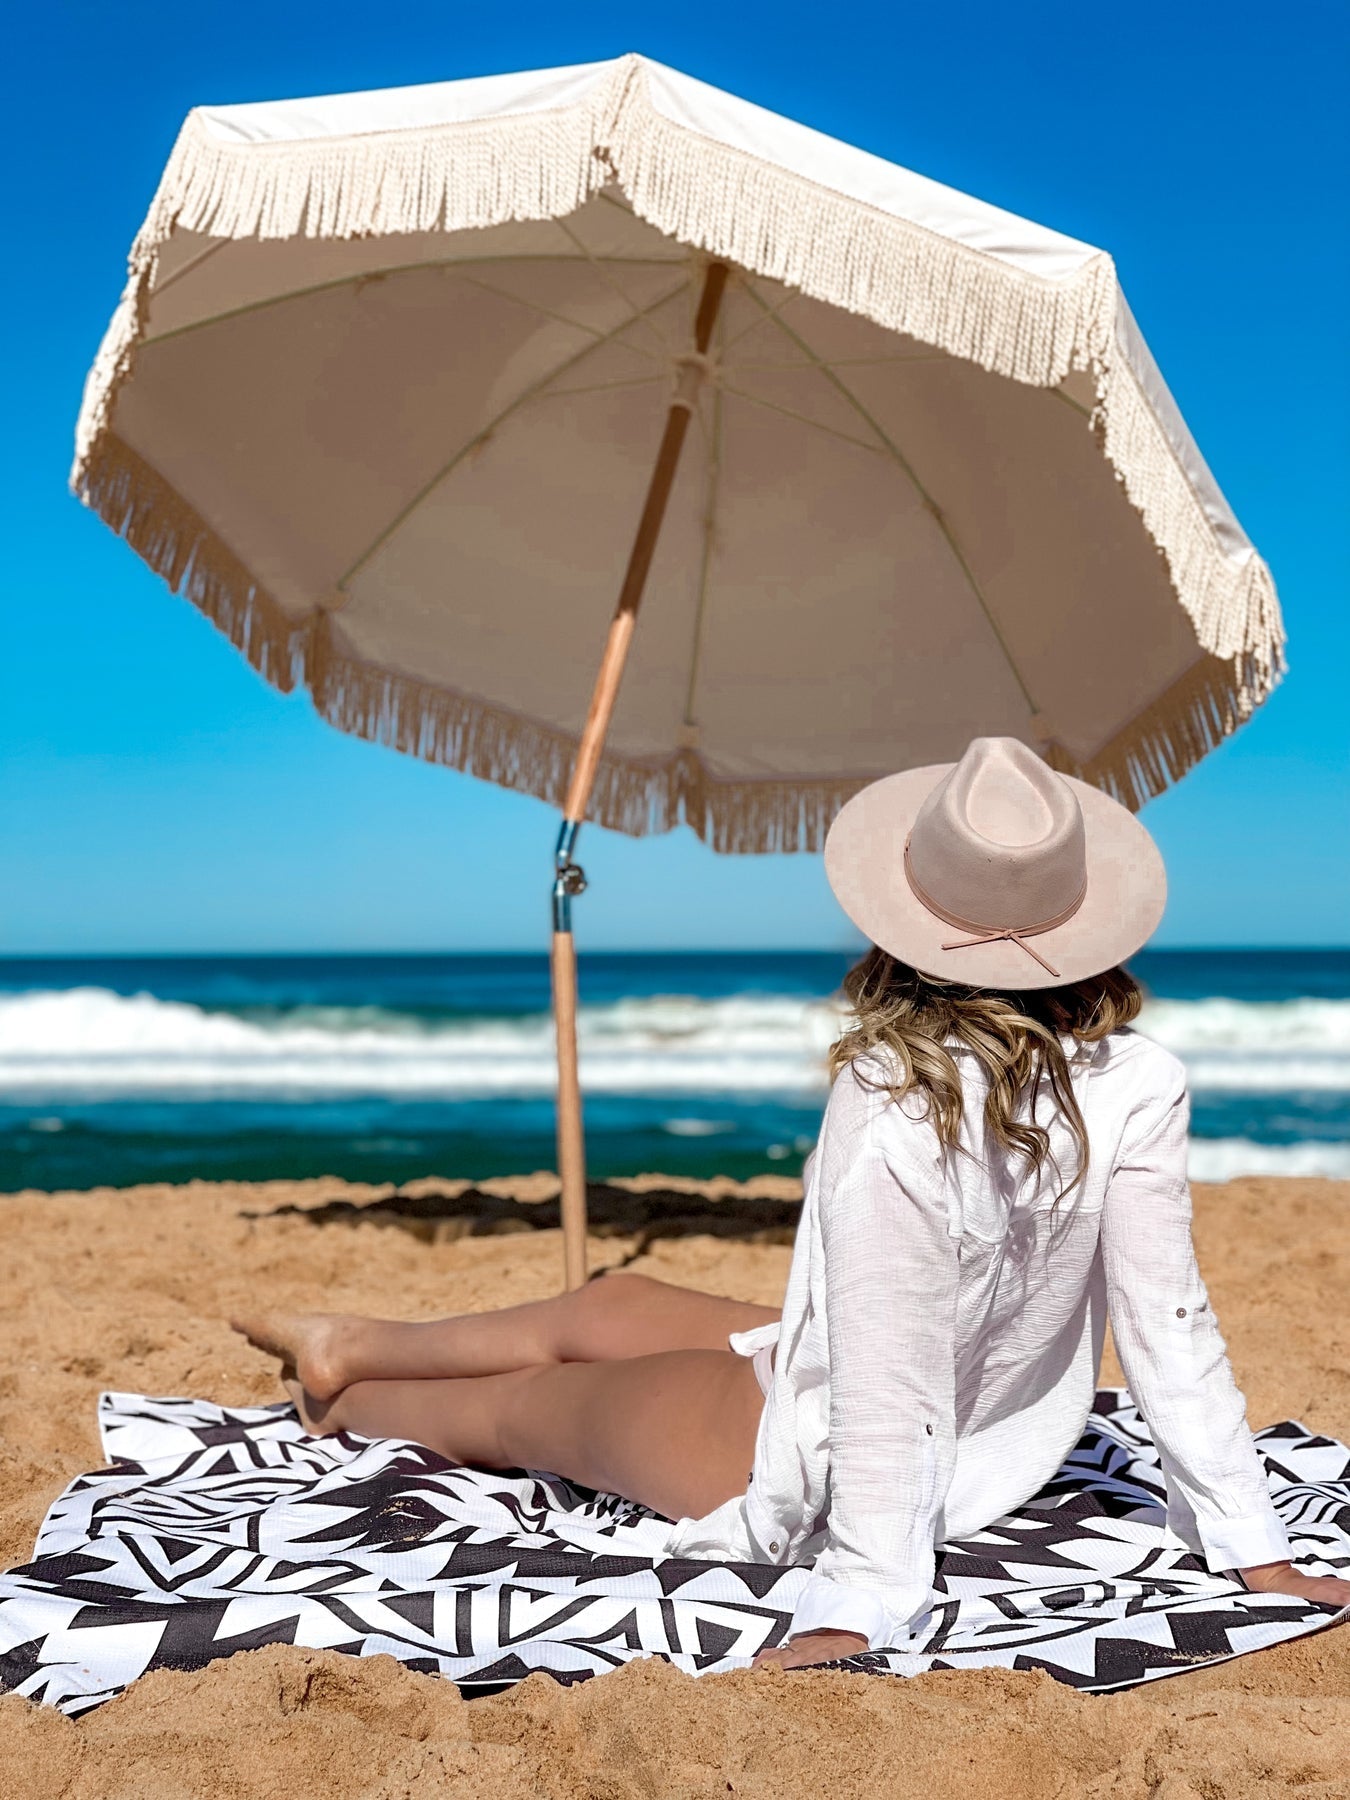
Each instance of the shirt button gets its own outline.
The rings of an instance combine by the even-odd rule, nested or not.
[[[769,1546],[770,1553],[776,1555],[780,1549],[780,1541],[775,1539],[770,1541]]]
[[[933,1434],[933,1427],[931,1423],[925,1423],[925,1431],[927,1435],[932,1436]]]
[[[1187,1309],[1184,1307],[1180,1307],[1176,1309],[1176,1316],[1179,1318],[1185,1318],[1187,1315]]]

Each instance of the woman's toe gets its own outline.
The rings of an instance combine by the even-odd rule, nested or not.
[[[246,1338],[249,1343],[268,1354],[284,1359],[293,1356],[282,1321],[269,1314],[238,1316],[230,1320],[231,1329]]]

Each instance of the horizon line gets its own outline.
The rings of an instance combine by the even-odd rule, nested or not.
[[[457,949],[433,948],[373,948],[149,949],[0,951],[0,963],[46,961],[191,960],[239,958],[280,959],[371,957],[416,959],[450,957],[459,958],[548,957],[548,946],[512,947]],[[859,955],[867,946],[808,945],[783,946],[597,946],[579,949],[578,955],[634,956],[734,956]],[[1147,945],[1133,955],[1206,954],[1350,954],[1350,943],[1329,944],[1225,943]]]

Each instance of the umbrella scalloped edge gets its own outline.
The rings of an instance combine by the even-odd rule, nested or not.
[[[132,373],[160,249],[177,226],[223,238],[337,237],[479,228],[513,219],[564,217],[605,186],[618,186],[638,215],[676,240],[1025,384],[1052,387],[1076,369],[1092,371],[1098,396],[1094,424],[1103,451],[1160,551],[1203,654],[1190,671],[1084,762],[1051,745],[1050,760],[1137,807],[1184,774],[1267,698],[1282,673],[1284,636],[1273,581],[1255,550],[1225,548],[1125,350],[1123,304],[1111,258],[1099,252],[1072,275],[1048,280],[671,122],[650,101],[642,58],[623,57],[583,100],[555,111],[342,138],[243,145],[212,140],[196,114],[189,115],[130,256],[129,280],[85,386],[71,487],[174,588],[197,605],[268,680],[286,692],[303,680],[323,716],[342,729],[560,803],[577,743],[570,736],[464,696],[343,656],[322,612],[294,622],[171,484],[114,433],[116,395]],[[604,758],[591,816],[633,835],[687,823],[720,851],[818,849],[836,808],[867,779],[719,781],[687,750],[661,763]]]

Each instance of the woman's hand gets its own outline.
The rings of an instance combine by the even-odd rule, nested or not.
[[[778,1648],[761,1651],[754,1659],[752,1666],[756,1668],[772,1666],[784,1669],[794,1669],[837,1660],[857,1654],[868,1649],[868,1638],[856,1633],[828,1630],[820,1630],[799,1635]]]
[[[1332,1577],[1310,1576],[1299,1571],[1288,1561],[1252,1567],[1239,1572],[1249,1589],[1299,1597],[1323,1605],[1339,1607],[1350,1606],[1350,1581]]]

